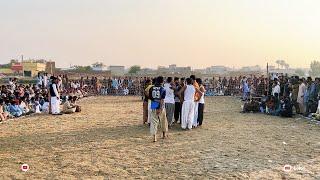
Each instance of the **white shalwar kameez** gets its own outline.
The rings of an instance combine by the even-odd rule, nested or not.
[[[188,126],[188,129],[192,129],[193,122],[194,116],[194,111],[195,103],[194,101],[195,89],[193,85],[187,85],[187,88],[185,89],[184,96],[184,101],[182,107],[181,121],[181,125],[182,129],[186,129]]]
[[[195,103],[194,108],[194,115],[193,122],[193,126],[196,127],[198,126],[198,120],[197,122],[198,118],[198,110],[199,102],[195,102],[194,105]]]
[[[53,91],[55,95],[56,96],[51,96],[51,106],[52,114],[59,114],[60,112],[60,100],[58,99],[59,95],[58,93],[57,86],[56,84],[52,84]]]

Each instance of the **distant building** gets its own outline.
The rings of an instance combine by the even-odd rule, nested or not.
[[[190,74],[191,72],[191,67],[176,67],[175,73],[182,74]]]
[[[205,74],[206,72],[206,70],[204,69],[194,69],[193,72],[201,74]]]
[[[213,66],[206,68],[206,73],[209,74],[222,74],[232,70],[233,69],[223,66]]]
[[[29,60],[27,61],[23,61],[22,64],[23,68],[23,72],[24,76],[32,77],[36,76],[39,72],[43,72],[46,71],[46,61],[37,61]]]
[[[176,71],[177,67],[176,64],[171,64],[173,65],[169,65],[169,71],[174,71],[172,72]]]
[[[109,69],[105,66],[92,66],[92,70],[95,71],[106,71]]]
[[[111,71],[111,74],[117,76],[123,76],[125,73],[125,67],[123,66],[109,66],[108,70]]]
[[[5,75],[12,75],[13,73],[12,69],[8,68],[0,68],[0,74]]]
[[[11,69],[13,73],[13,74],[18,75],[22,75],[23,73],[23,67],[22,63],[19,63],[15,62],[17,63],[12,63],[11,65]]]
[[[106,71],[109,69],[106,67],[100,66],[99,66],[92,67],[92,70],[95,71]]]
[[[161,66],[159,66],[157,70],[159,74],[190,74],[191,72],[191,67],[178,67],[174,64],[172,64],[167,67]]]
[[[136,73],[138,74],[136,75],[157,75],[157,74],[156,70],[148,68],[144,68],[142,69]]]
[[[55,62],[53,61],[48,61],[47,60],[46,65],[45,71],[50,74],[54,74],[55,70],[56,72]]]
[[[296,74],[296,72],[295,74],[296,70],[291,68],[285,69],[271,68],[269,66],[269,71],[267,72],[275,74],[277,73],[282,74],[286,74],[291,75]]]
[[[257,65],[255,66],[250,66],[242,67],[240,70],[240,71],[245,72],[258,72],[262,71],[261,67]]]

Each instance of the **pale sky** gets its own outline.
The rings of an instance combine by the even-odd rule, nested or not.
[[[13,58],[19,58],[22,53],[27,58],[40,58],[56,60],[58,67],[65,67],[71,64],[88,65],[100,60],[107,65],[124,65],[128,67],[135,64],[154,68],[160,65],[176,64],[180,66],[191,66],[195,68],[201,68],[213,65],[224,65],[232,67],[237,67],[251,65],[265,65],[266,61],[273,62],[281,58],[294,67],[308,67],[312,60],[320,60],[320,0],[314,0],[0,0],[0,64],[4,63]]]

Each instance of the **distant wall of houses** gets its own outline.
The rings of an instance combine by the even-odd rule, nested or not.
[[[79,79],[81,77],[85,77],[83,78],[89,77],[89,78],[93,77],[93,76],[98,78],[101,79],[105,77],[112,77],[111,72],[112,71],[100,71],[84,72],[67,71],[56,71],[54,75],[67,75],[69,79]]]

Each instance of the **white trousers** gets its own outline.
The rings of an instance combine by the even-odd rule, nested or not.
[[[148,100],[148,114],[147,123],[151,123],[151,112],[152,114],[151,106],[151,102],[152,101]]]
[[[51,97],[51,110],[52,114],[56,114],[60,113],[60,101],[56,98],[58,97]]]
[[[194,113],[193,126],[196,127],[198,126],[198,110],[199,102],[195,102],[194,111]]]
[[[184,101],[182,107],[181,122],[181,126],[184,130],[185,129],[188,127],[188,129],[192,129],[192,127],[194,116],[194,108],[195,104],[193,100],[189,101]]]

